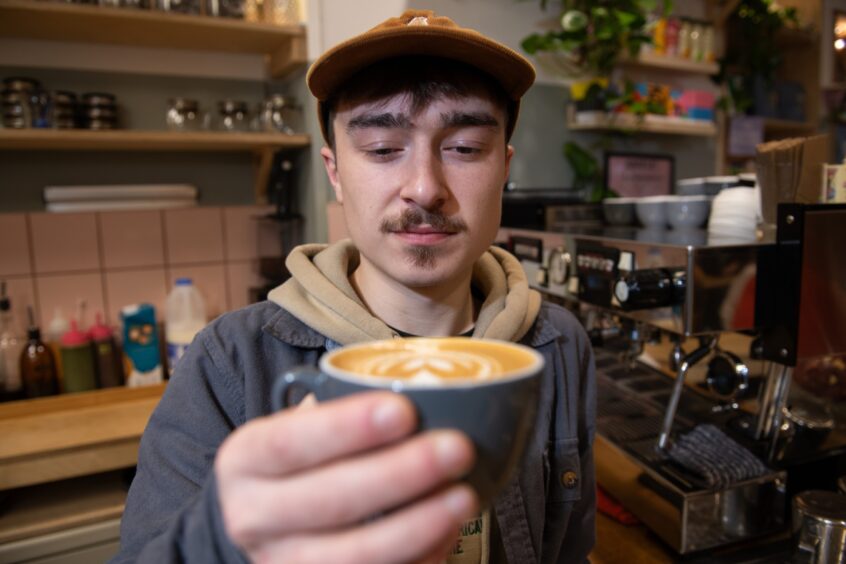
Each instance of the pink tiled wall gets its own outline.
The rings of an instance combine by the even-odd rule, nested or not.
[[[259,257],[282,256],[281,240],[268,222],[258,222],[253,218],[270,213],[271,208],[260,206],[207,207],[163,210],[57,214],[53,213],[0,214],[0,278],[6,282],[15,313],[23,324],[27,305],[33,305],[39,322],[43,325],[52,317],[56,308],[61,308],[66,317],[75,314],[79,300],[85,300],[87,323],[92,322],[96,312],[103,312],[108,324],[119,325],[119,310],[125,305],[142,302],[152,303],[157,308],[157,317],[163,319],[165,298],[176,278],[191,277],[205,299],[209,319],[248,304],[250,288],[264,283],[257,268]]]

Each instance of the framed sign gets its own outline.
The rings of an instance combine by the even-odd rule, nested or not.
[[[611,189],[621,197],[636,197],[662,195],[667,195],[673,193],[674,181],[674,157],[670,155],[648,154],[609,151],[604,153],[604,178],[605,186]]]

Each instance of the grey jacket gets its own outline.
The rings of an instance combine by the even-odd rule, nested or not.
[[[263,302],[222,316],[205,328],[187,350],[149,422],[141,442],[137,473],[130,490],[121,527],[121,550],[112,562],[149,562],[157,564],[172,562],[244,562],[244,557],[228,539],[220,516],[213,466],[216,449],[235,428],[270,411],[270,389],[275,375],[297,365],[316,365],[321,354],[337,345],[272,302]],[[595,394],[593,357],[587,336],[575,318],[562,308],[545,302],[535,322],[521,342],[535,348],[545,357],[546,365],[537,422],[518,474],[495,503],[496,523],[508,563],[585,562],[595,540],[595,483],[593,461]]]

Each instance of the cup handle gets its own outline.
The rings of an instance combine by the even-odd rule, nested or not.
[[[321,372],[316,368],[312,367],[298,367],[278,376],[274,382],[271,394],[272,410],[275,412],[286,408],[291,407],[291,393],[297,390],[304,390],[315,395],[319,400],[323,399],[322,389],[327,379],[326,375]]]

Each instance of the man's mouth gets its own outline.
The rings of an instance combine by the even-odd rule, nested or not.
[[[427,245],[436,244],[446,239],[455,234],[455,231],[441,228],[437,228],[426,225],[420,225],[418,226],[411,226],[395,231],[394,234],[399,236],[408,243],[419,245]]]

